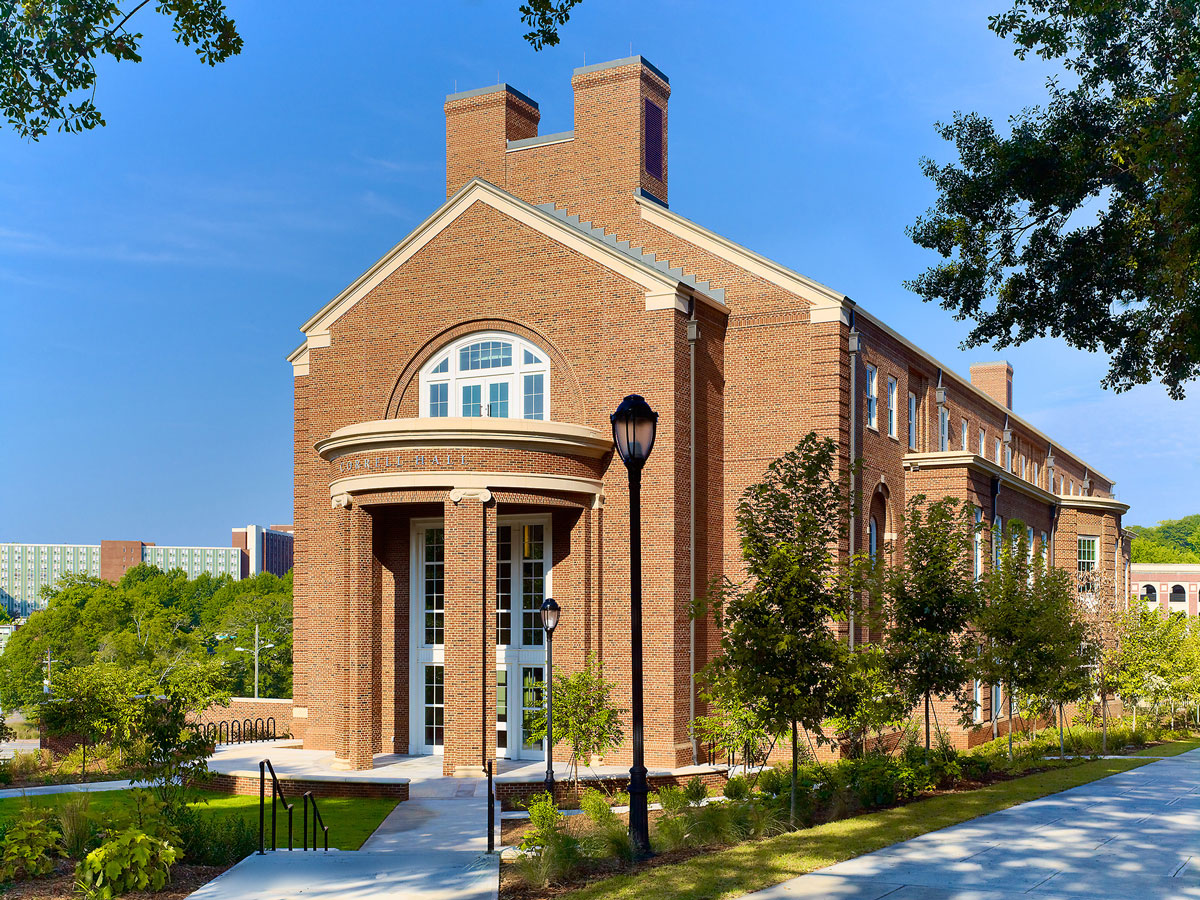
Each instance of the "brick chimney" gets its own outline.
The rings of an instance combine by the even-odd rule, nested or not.
[[[446,98],[447,142],[447,196],[451,195],[472,177],[479,176],[533,204],[551,202],[611,232],[638,219],[634,195],[639,189],[666,204],[668,173],[667,105],[670,89],[668,78],[640,55],[575,69],[571,80],[574,93],[574,130],[538,136],[540,112],[536,103],[508,84],[453,94]]]
[[[505,187],[505,157],[509,142],[537,136],[540,111],[536,102],[506,83],[447,95],[445,104],[447,147],[447,196],[451,195],[473,177],[478,176],[501,187]]]
[[[1013,368],[1006,360],[971,365],[969,371],[972,385],[991,397],[1008,409],[1012,410],[1013,388]]]

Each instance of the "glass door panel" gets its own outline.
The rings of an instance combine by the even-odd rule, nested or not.
[[[543,740],[531,741],[528,736],[531,721],[544,711],[544,695],[542,684],[544,677],[544,666],[521,666],[522,682],[522,717],[521,752],[522,758],[544,758]]]
[[[498,669],[497,674],[496,709],[497,745],[498,756],[509,757],[508,726],[508,707],[509,703],[508,688],[508,674],[506,669]]]
[[[426,752],[435,752],[444,745],[444,667],[440,665],[425,665],[424,670],[424,705],[423,714],[424,722],[423,739]]]

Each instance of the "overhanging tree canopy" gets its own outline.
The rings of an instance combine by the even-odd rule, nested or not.
[[[1031,51],[1044,59],[1061,61],[1065,73],[1047,82],[1048,103],[1012,115],[1007,136],[985,115],[957,113],[937,131],[957,149],[959,161],[944,165],[925,159],[922,167],[939,193],[933,207],[908,230],[914,242],[946,258],[906,284],[926,301],[937,301],[959,319],[975,320],[965,345],[1005,347],[1047,335],[1061,338],[1075,348],[1108,353],[1112,360],[1104,385],[1117,391],[1158,379],[1175,399],[1183,396],[1185,383],[1200,374],[1200,0],[1020,0],[1007,12],[989,19],[990,30],[1013,39],[1022,60]]]

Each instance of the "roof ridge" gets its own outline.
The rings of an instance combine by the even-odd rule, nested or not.
[[[579,214],[569,214],[565,208],[559,208],[552,200],[535,206],[571,227],[601,241],[619,252],[687,285],[721,303],[725,303],[725,289],[712,289],[709,283],[685,272],[684,268],[671,266],[668,260],[658,258],[655,252],[633,249],[629,240],[618,240],[615,233],[606,232],[603,228],[590,222],[583,222]]]

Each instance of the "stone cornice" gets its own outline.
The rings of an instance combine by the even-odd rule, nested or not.
[[[423,417],[390,419],[354,424],[337,430],[329,437],[317,442],[315,448],[321,457],[331,461],[351,453],[448,448],[517,449],[599,459],[613,450],[611,438],[588,426],[548,421],[502,418],[470,417]]]
[[[967,468],[988,476],[1000,479],[1001,484],[1048,505],[1060,504],[1062,498],[1014,475],[998,465],[969,451],[942,451],[937,452],[907,453],[903,459],[905,469],[916,472],[925,469],[948,468]]]

